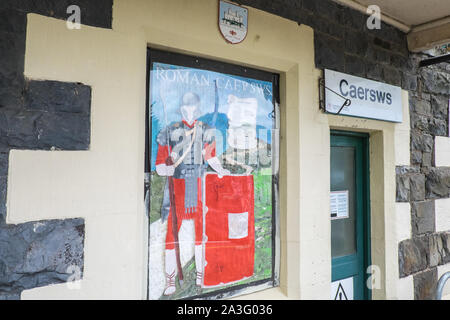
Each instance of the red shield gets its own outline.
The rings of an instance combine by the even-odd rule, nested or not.
[[[203,287],[213,287],[228,284],[245,279],[252,276],[254,272],[255,233],[254,228],[254,185],[253,176],[226,176],[219,178],[216,174],[208,173],[205,177],[205,207],[203,211],[204,217],[204,270]]]

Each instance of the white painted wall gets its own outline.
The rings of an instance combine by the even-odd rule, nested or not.
[[[444,166],[450,166],[450,137],[436,136],[435,139],[435,163],[437,167]]]
[[[450,199],[436,199],[435,202],[435,222],[436,232],[449,231],[450,231]]]
[[[318,80],[322,73],[314,67],[313,29],[251,8],[247,40],[238,45],[227,44],[216,29],[218,2],[207,0],[186,1],[168,0],[114,0],[113,31],[84,26],[79,30],[68,30],[64,21],[32,14],[28,15],[25,67],[25,75],[30,78],[80,82],[92,86],[91,148],[87,151],[12,151],[10,157],[7,223],[16,223],[52,218],[84,217],[86,224],[84,279],[80,281],[81,289],[71,290],[64,284],[26,290],[22,294],[22,299],[142,299],[146,297],[147,283],[148,229],[143,207],[144,155],[144,126],[146,85],[146,47],[151,46],[230,62],[280,73],[282,122],[281,135],[280,207],[281,250],[280,287],[248,295],[242,298],[261,299],[329,299],[331,283],[331,263],[329,197],[329,140],[330,128],[369,132],[371,136],[372,257],[382,270],[383,287],[373,293],[375,298],[397,298],[411,293],[411,277],[398,281],[398,242],[411,232],[405,225],[407,208],[395,205],[395,164],[409,164],[409,134],[408,95],[403,91],[404,123],[399,124],[323,114],[319,109]],[[23,194],[27,194],[27,202],[23,201]]]
[[[14,223],[52,218],[84,217],[86,222],[84,277],[79,290],[71,290],[64,284],[26,290],[22,294],[23,299],[83,298],[88,299],[141,299],[147,296],[147,221],[144,214],[142,189],[144,178],[144,128],[146,84],[146,49],[148,45],[279,72],[286,89],[282,95],[282,108],[285,118],[283,144],[292,151],[283,156],[284,179],[281,187],[284,201],[281,217],[282,232],[281,247],[282,271],[280,287],[265,291],[259,295],[282,298],[328,298],[331,274],[329,252],[312,248],[327,248],[329,244],[329,233],[310,232],[310,219],[319,229],[321,218],[329,217],[326,203],[312,217],[307,207],[299,208],[300,183],[310,189],[305,176],[299,176],[300,148],[305,150],[302,158],[324,141],[326,129],[317,138],[304,136],[305,147],[299,145],[299,122],[312,123],[315,117],[317,71],[314,66],[313,32],[311,28],[250,8],[249,31],[246,41],[236,46],[227,44],[216,29],[217,2],[206,0],[193,1],[159,0],[115,0],[113,11],[113,30],[82,26],[81,30],[68,30],[64,21],[32,14],[28,15],[25,67],[25,75],[30,78],[80,82],[92,86],[91,148],[87,151],[76,152],[54,151],[11,151],[7,222]],[[317,185],[309,197],[303,192],[304,204],[325,203],[327,186]],[[310,109],[308,116],[298,113],[301,108]],[[311,162],[303,168],[310,171],[315,163]],[[327,165],[326,150],[320,159]],[[27,202],[23,201],[23,194],[27,194]]]

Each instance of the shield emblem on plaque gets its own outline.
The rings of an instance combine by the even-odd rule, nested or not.
[[[225,1],[219,1],[219,29],[226,41],[230,43],[235,44],[242,42],[245,38],[247,34],[248,20],[248,9]]]

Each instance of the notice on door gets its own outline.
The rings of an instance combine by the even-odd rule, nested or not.
[[[330,201],[331,219],[333,220],[340,219],[344,219],[349,217],[349,194],[348,190],[344,190],[346,191],[332,191],[330,194]]]
[[[354,279],[355,278],[352,277],[336,281],[331,283],[331,300],[354,300],[354,292],[353,287],[354,283]]]

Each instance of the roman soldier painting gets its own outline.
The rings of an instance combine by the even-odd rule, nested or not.
[[[273,175],[274,104],[272,82],[158,62],[153,62],[150,69],[149,120],[150,177],[149,206],[149,252],[148,293],[149,299],[175,299],[213,295],[216,290],[239,288],[273,277]]]

